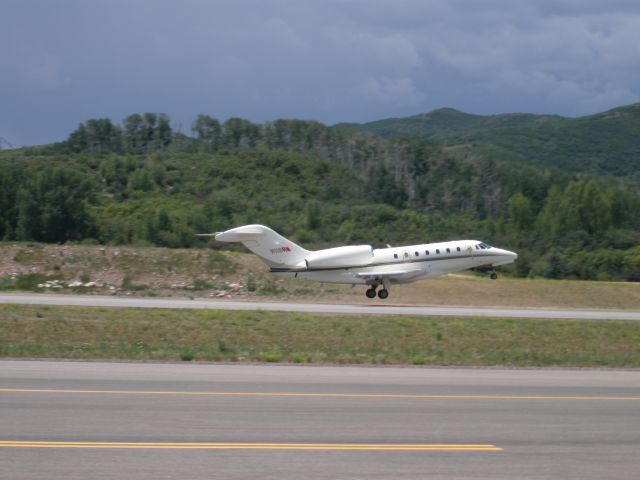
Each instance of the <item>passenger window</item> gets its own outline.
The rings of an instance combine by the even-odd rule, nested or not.
[[[397,259],[398,258],[398,254],[396,254],[398,253],[394,254],[394,258]]]
[[[427,255],[429,255],[429,250],[426,250],[425,253]]]
[[[409,255],[408,252],[405,252],[404,255],[405,258],[408,258]]]
[[[450,248],[446,248],[447,253],[450,253]]]
[[[419,256],[419,252],[416,251],[415,254],[416,258],[417,257]]]
[[[461,251],[460,247],[457,247],[457,251],[460,252]]]
[[[439,254],[440,252],[440,250],[438,249],[436,249],[436,253]]]

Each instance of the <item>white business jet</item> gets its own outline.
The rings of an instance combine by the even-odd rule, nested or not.
[[[438,243],[376,249],[369,245],[344,246],[314,251],[306,250],[263,225],[247,225],[214,234],[216,240],[222,242],[240,242],[265,262],[274,274],[328,283],[355,284],[370,285],[365,294],[369,298],[375,298],[377,287],[382,286],[376,293],[381,300],[387,298],[391,284],[403,284],[481,266],[497,266],[514,262],[518,255],[513,252],[493,247],[477,240],[460,240]],[[497,275],[493,269],[491,278],[496,279]]]

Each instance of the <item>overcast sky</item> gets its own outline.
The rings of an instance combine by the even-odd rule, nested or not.
[[[223,120],[236,115],[258,122],[280,118],[315,119],[327,124],[367,121],[426,112],[445,106],[476,114],[527,112],[581,116],[640,101],[640,1],[632,0],[288,0],[0,0],[0,136],[17,146],[62,140],[84,120],[108,117],[117,122],[132,112],[162,112],[170,115],[174,127],[188,133],[193,119],[201,112]]]

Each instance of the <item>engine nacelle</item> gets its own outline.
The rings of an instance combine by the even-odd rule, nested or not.
[[[357,266],[364,266],[370,264],[373,260],[373,248],[369,245],[361,245],[357,246],[346,246],[327,249],[315,252],[306,258],[304,262],[308,268],[333,268]]]

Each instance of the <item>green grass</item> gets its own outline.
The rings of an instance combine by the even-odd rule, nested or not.
[[[526,319],[354,316],[335,317],[292,313],[189,310],[30,306],[0,305],[0,357],[21,357],[95,359],[240,361],[351,364],[551,366],[610,367],[640,367],[640,323],[628,322],[565,321]]]

